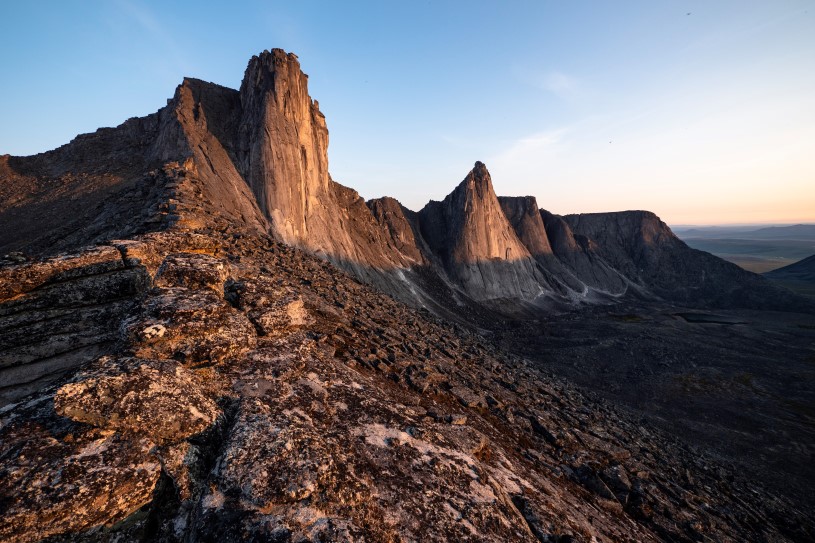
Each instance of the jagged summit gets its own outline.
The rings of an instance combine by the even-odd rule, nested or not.
[[[431,249],[444,265],[445,271],[457,281],[470,296],[476,299],[490,299],[513,298],[520,300],[534,300],[541,292],[541,286],[546,284],[544,278],[537,272],[530,254],[515,234],[502,210],[493,189],[490,175],[484,163],[476,162],[475,166],[453,192],[440,202],[430,202],[418,214],[422,234]]]
[[[468,190],[474,190],[478,199],[485,199],[495,195],[490,174],[484,162],[476,161],[474,167],[462,183],[462,185],[466,185]]]

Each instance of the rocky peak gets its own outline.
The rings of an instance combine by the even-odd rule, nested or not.
[[[419,216],[422,233],[430,248],[470,295],[483,299],[509,297],[527,299],[536,297],[546,282],[538,273],[528,250],[519,239],[505,215],[493,190],[489,172],[483,163],[477,161],[474,167],[456,189],[441,202],[432,201],[420,211]]]
[[[495,195],[492,185],[490,174],[484,163],[477,161],[471,171],[462,183],[470,191],[474,192],[475,196],[480,199],[488,198]]]
[[[474,167],[456,189],[441,202],[430,202],[420,213],[427,222],[427,227],[423,229],[432,248],[440,250],[444,247],[449,250],[449,256],[453,261],[470,263],[482,260],[502,259],[507,260],[529,257],[529,253],[517,237],[502,210],[492,186],[490,175],[485,165],[481,162],[476,162]]]
[[[546,230],[535,197],[531,196],[523,197],[498,197],[499,202],[503,211],[519,238],[524,244],[532,255],[536,257],[543,255],[551,255],[552,251]]]
[[[308,239],[311,222],[320,222],[321,194],[327,192],[329,183],[327,151],[328,133],[324,117],[308,94],[307,77],[301,70],[296,56],[277,49],[253,57],[248,64],[240,90],[242,113],[239,132],[239,169],[254,193],[261,209],[271,222],[273,229],[285,242],[301,245]]]
[[[406,246],[404,241],[390,239],[391,232],[378,223],[358,193],[333,181],[329,175],[327,154],[328,134],[325,118],[308,94],[308,76],[301,71],[297,56],[279,49],[272,49],[252,58],[248,64],[240,91],[241,117],[238,130],[237,161],[240,173],[251,188],[260,209],[269,221],[272,232],[281,240],[323,256],[361,276],[368,277],[370,267],[389,268],[419,259],[417,248]],[[404,255],[395,247],[404,247],[410,254]],[[408,246],[412,238],[406,233]],[[400,225],[397,230],[406,231]]]
[[[253,98],[263,93],[270,93],[278,108],[291,119],[296,121],[301,118],[302,106],[306,104],[315,115],[322,117],[318,103],[309,98],[307,84],[308,76],[302,72],[298,58],[294,53],[287,53],[281,49],[271,49],[251,58],[246,68],[240,91],[245,107],[250,104]]]

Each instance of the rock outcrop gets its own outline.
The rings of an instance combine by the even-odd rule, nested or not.
[[[101,246],[35,263],[28,263],[0,268],[0,404],[8,403],[39,389],[106,351],[117,340],[119,324],[149,286],[149,278],[144,269],[125,262],[117,249],[110,246]]]

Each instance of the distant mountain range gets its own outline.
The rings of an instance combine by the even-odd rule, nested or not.
[[[761,227],[727,226],[693,227],[675,227],[674,231],[677,236],[683,239],[695,238],[710,239],[719,239],[723,238],[732,239],[767,240],[804,240],[808,241],[815,240],[815,224],[798,224],[794,225]]]

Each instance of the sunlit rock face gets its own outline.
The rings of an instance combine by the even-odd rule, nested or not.
[[[365,267],[389,268],[409,265],[410,248],[407,257],[395,249],[388,231],[377,221],[356,192],[331,180],[328,169],[328,132],[325,119],[317,103],[308,95],[307,76],[301,70],[296,55],[276,49],[252,58],[246,70],[240,92],[241,117],[237,132],[237,165],[251,189],[273,232],[284,242],[304,248],[363,273]]]
[[[238,133],[240,149],[239,167],[263,211],[282,240],[291,244],[298,244],[311,237],[313,245],[318,243],[317,235],[326,233],[328,214],[329,177],[327,156],[328,134],[325,119],[316,102],[312,101],[308,93],[307,76],[303,74],[296,56],[279,50],[273,50],[252,58],[246,70],[240,92],[241,119]]]

